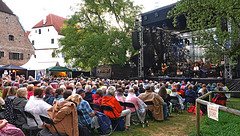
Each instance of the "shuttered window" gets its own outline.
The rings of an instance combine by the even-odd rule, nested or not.
[[[23,60],[23,53],[14,53],[10,52],[9,55],[9,59],[12,60]]]

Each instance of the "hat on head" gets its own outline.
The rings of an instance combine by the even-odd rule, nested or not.
[[[80,88],[75,91],[77,92],[75,93],[80,94],[84,92],[85,94],[86,91],[84,89]]]

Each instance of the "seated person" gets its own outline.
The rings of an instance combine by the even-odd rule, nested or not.
[[[85,93],[85,97],[83,99],[89,103],[93,102],[92,93],[93,95],[91,85],[86,85],[85,88],[86,92]]]
[[[160,88],[160,89],[158,93],[159,97],[160,95],[161,97],[164,101],[163,107],[164,117],[165,120],[169,120],[167,118],[168,115],[167,114],[168,109],[167,109],[169,105],[170,109],[169,107],[170,111],[171,114],[171,110],[170,101],[171,99],[169,94],[167,94],[167,91],[165,87],[163,86],[161,87]]]
[[[197,96],[196,92],[193,90],[193,86],[191,84],[188,88],[188,89],[185,93],[185,95],[190,96],[194,97],[192,98],[194,99],[187,97],[186,96],[185,101],[191,103],[195,104],[195,100]]]
[[[207,105],[200,104],[200,108],[203,113],[206,113],[207,111]],[[202,91],[202,95],[206,95],[204,94],[208,93],[207,87],[206,89],[205,87]],[[207,97],[202,100],[209,101],[209,97]]]
[[[51,119],[53,119],[54,124],[59,133],[63,133],[68,135],[69,136],[79,136],[78,122],[77,117],[78,116],[77,113],[76,106],[79,105],[79,104],[82,99],[82,98],[80,95],[76,94],[74,95],[72,95],[67,98],[66,101],[55,101],[52,107],[47,111],[48,115]],[[56,133],[55,129],[52,127],[50,127],[50,131],[54,133]]]
[[[121,117],[122,117],[126,116],[125,125],[126,130],[132,129],[130,127],[130,120],[131,114],[131,110],[127,109],[128,110],[122,110],[122,108],[120,104],[114,96],[116,88],[112,86],[110,86],[107,90],[106,94],[107,95],[102,98],[102,105],[107,105],[112,107],[114,113],[115,113],[116,117],[116,118]],[[107,116],[111,118],[115,118],[114,114],[113,113],[109,111],[104,111],[104,112]]]
[[[212,103],[213,102],[220,105],[226,106],[226,102],[227,98],[224,93],[218,93],[214,94],[214,95],[212,99]],[[222,91],[220,92],[224,91],[222,87],[218,86],[220,87],[217,87],[217,91]]]
[[[23,88],[19,88],[17,91],[16,97],[17,96],[14,100],[13,103],[15,109],[18,109],[23,111],[27,102],[28,102],[27,95],[28,95],[27,88],[23,87],[25,88],[21,87]],[[26,123],[25,119],[24,118],[21,114],[17,114],[17,120],[18,124],[22,124]]]
[[[72,91],[71,90],[67,90],[63,92],[63,99],[65,100],[70,96],[72,95]]]
[[[146,113],[145,110],[147,107],[147,105],[146,104],[142,102],[144,104],[142,108],[141,104],[141,100],[137,97],[136,98],[135,90],[132,88],[130,88],[128,92],[128,97],[127,95],[125,103],[126,102],[133,103],[135,107],[135,108],[133,108],[126,107],[126,109],[130,109],[132,111],[130,112],[135,112],[135,109],[136,107],[137,113],[137,114],[141,115],[139,116],[140,118],[138,119],[142,122],[144,122]],[[141,112],[142,109],[144,109],[144,112]]]
[[[184,104],[183,106],[184,100],[177,92],[176,88],[173,88],[171,93],[170,96],[174,96],[178,98],[179,102],[180,105],[182,110],[184,109]]]
[[[47,86],[49,87],[46,87],[45,92],[46,95],[45,96],[43,99],[44,101],[51,105],[53,104],[55,98],[53,94],[53,88],[51,86]]]
[[[4,110],[3,106],[5,103],[5,102],[1,96],[0,98],[0,111],[3,111]],[[0,112],[0,119],[4,119],[4,112]]]
[[[38,87],[34,89],[34,97],[30,97],[30,98],[25,106],[25,111],[26,111],[32,114],[35,118],[38,123],[38,128],[42,128],[42,124],[43,124],[39,116],[40,115],[48,116],[47,115],[47,110],[52,107],[51,105],[47,103],[42,99],[44,94],[44,92],[43,88],[40,88]],[[32,127],[37,125],[33,119],[30,119],[28,118],[27,124]]]
[[[139,98],[137,97],[136,96],[133,88],[130,88],[128,92],[128,96],[126,98],[126,102],[128,102],[133,103],[135,107],[135,108],[130,108],[127,107],[126,109],[130,109],[132,111],[130,112],[135,112],[135,109],[136,107],[136,110],[138,110],[140,105]]]
[[[61,88],[57,88],[55,92],[55,97],[54,101],[64,101],[65,99],[63,97],[63,89]]]
[[[97,93],[92,95],[93,99],[93,103],[98,104],[100,107],[101,105],[103,94],[102,89],[101,91],[100,89],[95,92]]]
[[[117,101],[124,102],[125,102],[126,97],[124,96],[124,92],[122,88],[117,88],[115,99],[116,97]],[[126,109],[124,108],[126,107],[122,106],[122,110]]]
[[[8,92],[7,95],[8,96],[4,99],[5,103],[4,107],[5,109],[4,113],[4,117],[10,124],[14,124],[16,120],[16,116],[15,118],[13,108],[13,102],[16,97],[16,93],[18,88],[15,86],[11,86],[11,87]]]
[[[176,86],[177,93],[183,98],[185,98],[185,93],[182,89],[181,91],[181,85],[178,83]]]
[[[8,121],[4,119],[2,120],[0,120],[0,135],[3,136],[11,136],[9,135],[14,136],[25,136],[25,135],[20,128],[18,128],[11,124],[8,124]]]
[[[86,100],[82,99],[80,103],[77,107],[77,110],[81,110],[81,111],[83,114],[83,116],[78,116],[78,123],[79,123],[83,126],[91,127],[89,126],[92,124],[92,120],[95,115],[94,109],[93,111],[89,104]],[[77,90],[76,89],[76,94],[79,94],[83,99],[85,96],[85,90],[81,88]]]
[[[144,102],[148,101],[152,101],[154,105],[152,106],[153,105],[148,105],[147,108],[149,111],[153,112],[154,118],[159,121],[164,120],[164,116],[163,109],[164,100],[157,94],[151,90],[149,85],[148,85],[146,86],[145,87],[145,93],[141,93],[138,97],[139,98]]]

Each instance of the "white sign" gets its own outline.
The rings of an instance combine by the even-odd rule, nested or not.
[[[218,115],[219,109],[219,105],[213,104],[209,104],[207,105],[208,117],[217,121],[218,121]]]

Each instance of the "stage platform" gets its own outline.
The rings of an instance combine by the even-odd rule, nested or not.
[[[155,76],[153,77],[149,77],[145,78],[145,80],[149,80],[162,81],[170,81],[179,82],[183,81],[187,82],[188,81],[192,81],[206,84],[211,83],[220,83],[220,82],[224,83],[224,78],[219,77],[217,78],[213,77],[203,78],[198,78],[182,77],[173,77],[159,76]],[[137,78],[132,78],[135,79],[139,79]]]

